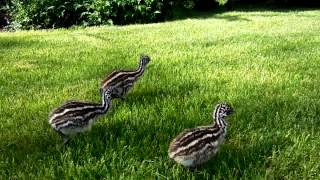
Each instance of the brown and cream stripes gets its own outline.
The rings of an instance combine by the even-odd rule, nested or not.
[[[49,116],[49,123],[54,130],[61,135],[64,140],[65,145],[69,141],[70,137],[74,135],[91,129],[92,126],[96,117],[103,114],[107,113],[111,106],[111,97],[112,87],[110,87],[102,92],[102,104],[87,102],[73,101],[69,101],[65,103],[51,112]]]
[[[224,141],[227,131],[227,124],[224,119],[227,115],[231,114],[233,110],[232,110],[231,106],[226,103],[221,103],[216,106],[213,115],[215,121],[213,125],[194,128],[185,130],[181,133],[170,143],[168,152],[170,158],[183,165],[189,167],[193,167],[201,164],[207,161],[213,157],[216,153],[218,151],[219,147]]]
[[[136,81],[142,76],[146,68],[146,66],[149,62],[151,57],[144,55],[140,57],[140,63],[138,69],[132,71],[122,70],[115,71],[113,72],[104,79],[101,83],[101,90],[105,89],[107,87],[113,86],[114,88],[112,94],[112,98],[119,98],[123,99],[124,97],[133,86]]]

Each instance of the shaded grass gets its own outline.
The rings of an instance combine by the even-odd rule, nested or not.
[[[191,19],[155,24],[118,27],[102,27],[70,30],[32,31],[0,34],[0,92],[0,175],[1,179],[14,178],[90,178],[139,179],[144,178],[175,179],[248,178],[252,179],[261,178],[318,178],[320,173],[319,158],[319,110],[320,40],[319,11],[267,12],[232,12],[209,16],[204,19]],[[78,136],[66,147],[61,147],[62,141],[50,128],[47,122],[48,112],[67,99],[78,99],[92,101],[100,101],[98,88],[100,80],[114,69],[125,68],[135,68],[141,53],[148,53],[152,59],[144,76],[136,85],[124,101],[115,100],[111,111],[108,115],[101,117],[91,132]],[[212,123],[211,114],[213,106],[220,101],[229,101],[234,107],[237,113],[229,119],[230,128],[227,141],[213,160],[194,170],[188,170],[170,161],[167,156],[168,143],[183,129]],[[230,22],[227,17],[239,17]]]

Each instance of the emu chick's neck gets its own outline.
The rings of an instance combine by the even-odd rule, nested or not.
[[[223,116],[222,116],[217,113],[215,116],[215,122],[214,126],[221,128],[223,128],[223,129],[227,127],[227,124]]]
[[[103,113],[107,112],[111,105],[111,98],[107,98],[107,97],[103,95],[102,100],[102,102],[100,106],[99,107],[99,108],[102,112]]]
[[[144,65],[141,63],[140,62],[138,69],[136,70],[134,75],[135,77],[136,78],[142,75],[145,69],[145,65]]]

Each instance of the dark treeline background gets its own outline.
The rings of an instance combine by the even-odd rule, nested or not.
[[[9,5],[9,1],[7,0],[0,0],[0,28],[2,28],[7,25],[8,25],[9,21],[8,23],[10,16],[8,7]]]
[[[285,9],[292,8],[298,8],[296,9],[303,8],[319,8],[320,10],[320,0],[227,0],[229,1],[225,4],[226,10],[230,10],[230,8],[246,8],[244,9],[252,8],[256,9],[258,8],[263,9],[267,9],[271,10],[274,8],[287,8]],[[201,0],[197,1],[194,8],[197,10],[213,10],[211,9],[216,8],[220,5],[216,2],[211,0]]]
[[[185,9],[201,11],[209,11],[217,9],[221,9],[224,11],[238,10],[236,9],[255,10],[260,9],[270,10],[282,8],[286,9],[303,8],[311,8],[315,9],[320,7],[320,0],[230,0],[221,7],[217,1],[222,1],[220,0],[142,0],[138,1],[124,0],[0,0],[0,30],[6,27],[8,30],[21,29],[33,29],[50,28],[69,27],[74,25],[87,26],[105,24],[116,24],[121,25],[135,23],[146,23],[163,21],[174,18],[173,13],[176,9],[180,9]]]

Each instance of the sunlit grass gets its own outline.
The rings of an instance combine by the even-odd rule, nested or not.
[[[138,179],[149,178],[189,179],[198,178],[229,178],[241,177],[253,179],[258,178],[312,178],[319,177],[320,171],[319,136],[320,78],[320,11],[305,11],[267,12],[235,12],[209,15],[205,17],[178,20],[165,23],[116,27],[101,27],[67,30],[35,31],[26,31],[13,33],[0,33],[0,179],[15,178],[107,178],[119,179],[124,178]],[[152,59],[145,74],[127,96],[125,101],[114,100],[112,111],[98,120],[92,131],[74,138],[68,146],[62,148],[62,140],[48,125],[48,113],[65,100],[74,99],[99,102],[99,81],[114,69],[134,69],[137,65],[140,54],[148,54]],[[230,128],[226,143],[222,147],[220,153],[204,166],[192,171],[179,166],[168,159],[167,152],[169,141],[183,129],[212,123],[211,113],[215,104],[222,101],[229,101],[234,107],[236,114],[229,119]]]

